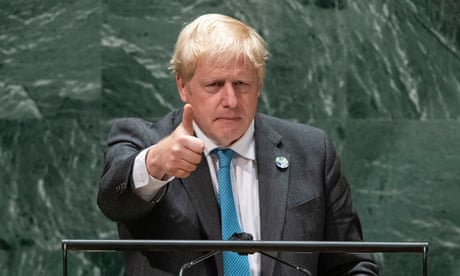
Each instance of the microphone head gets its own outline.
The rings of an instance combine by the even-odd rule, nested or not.
[[[239,232],[241,233],[233,233],[229,240],[234,241],[248,241],[253,240],[253,236],[249,233],[243,232]],[[255,252],[238,252],[239,255],[245,255],[245,256],[249,254],[253,254]]]
[[[243,232],[239,232],[241,233],[233,233],[229,240],[239,240],[246,241],[253,240],[253,236],[249,233]]]

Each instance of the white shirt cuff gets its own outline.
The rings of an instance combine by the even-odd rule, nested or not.
[[[146,154],[149,148],[148,148],[141,151],[136,157],[134,162],[133,171],[133,192],[145,201],[150,201],[158,194],[159,190],[175,177],[165,180],[160,180],[153,177],[149,175],[146,167],[145,160]]]

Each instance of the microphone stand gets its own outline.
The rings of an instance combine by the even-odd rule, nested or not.
[[[259,253],[274,260],[279,262],[306,274],[310,276],[312,275],[310,271],[307,269],[302,267],[296,266],[279,258],[262,251],[259,251]],[[231,236],[229,240],[244,240],[248,241],[253,240],[253,236],[249,233],[243,232],[239,233],[235,233]],[[247,255],[247,252],[246,254],[242,253],[239,254],[242,254]],[[253,252],[248,253],[251,254],[255,252]]]
[[[184,271],[189,268],[219,253],[219,251],[212,251],[189,262],[182,265],[180,270],[179,272],[179,276],[182,276]]]
[[[219,253],[219,251],[212,251],[191,261],[187,263],[183,264],[179,272],[179,276],[183,276],[183,272],[187,269]],[[281,263],[297,270],[309,276],[312,276],[311,272],[307,269],[302,267],[296,266],[279,258],[269,254],[262,251],[258,252],[263,255]],[[234,233],[228,240],[247,240],[245,241],[253,240],[253,236],[251,234],[244,232],[239,233]],[[254,252],[239,252],[238,254],[242,255],[246,255],[256,253]]]
[[[283,260],[272,255],[266,253],[262,251],[259,252],[259,253],[270,258],[275,260],[292,268],[296,269],[296,270],[306,274],[309,276],[312,276],[311,272],[307,269],[302,267],[296,266]]]

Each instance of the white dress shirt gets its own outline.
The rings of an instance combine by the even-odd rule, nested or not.
[[[242,231],[252,234],[255,240],[260,240],[260,223],[259,190],[257,168],[255,157],[254,120],[243,136],[229,147],[236,153],[232,159],[231,170],[232,189],[233,189],[236,210],[238,218]],[[159,180],[152,177],[148,174],[145,162],[145,156],[148,148],[139,153],[135,160],[133,171],[134,192],[144,200],[149,201],[154,198],[161,188],[173,179],[173,177],[165,181]],[[205,135],[194,122],[193,127],[197,137],[203,141],[205,145],[204,154],[207,160],[213,185],[217,199],[218,187],[218,183],[216,173],[218,166],[217,156],[210,153],[217,147],[215,143]],[[250,268],[252,276],[260,275],[261,262],[260,253],[248,255]]]

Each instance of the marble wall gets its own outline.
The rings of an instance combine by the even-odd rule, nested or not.
[[[314,125],[327,130],[334,140],[342,159],[345,172],[352,187],[356,207],[361,215],[366,241],[429,241],[429,275],[460,275],[460,172],[460,18],[460,3],[456,0],[433,1],[427,0],[285,0],[279,1],[241,0],[103,1],[80,0],[14,1],[0,0],[0,216],[0,275],[62,275],[60,243],[62,239],[116,239],[116,226],[100,213],[95,202],[107,131],[113,119],[126,116],[136,116],[153,119],[180,105],[173,78],[167,68],[176,37],[182,25],[202,13],[217,12],[234,16],[250,24],[264,36],[271,52],[265,85],[259,106],[261,112]],[[69,275],[123,275],[120,253],[78,253],[69,255]],[[375,254],[384,275],[421,275],[421,259],[418,255]]]

